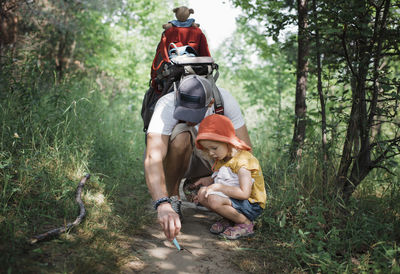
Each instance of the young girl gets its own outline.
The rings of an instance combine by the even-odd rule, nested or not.
[[[200,188],[197,198],[200,203],[206,207],[224,217],[211,226],[210,232],[217,234],[229,239],[237,239],[244,236],[249,236],[253,234],[254,223],[253,222],[261,213],[265,207],[266,199],[266,194],[263,175],[258,161],[249,151],[252,149],[236,136],[232,122],[226,117],[218,114],[214,114],[207,117],[200,123],[197,137],[195,142],[197,147],[206,153],[215,160],[213,171],[214,183]]]

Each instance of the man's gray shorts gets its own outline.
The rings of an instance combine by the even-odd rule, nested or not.
[[[195,144],[195,140],[197,135],[197,130],[193,127],[189,126],[185,123],[178,123],[173,130],[170,139],[170,143],[178,134],[185,132],[189,132],[191,135],[191,141],[193,149],[188,170],[185,173],[184,178],[193,179],[209,176],[213,173],[211,168],[213,163],[209,160],[204,158],[200,150],[196,148]]]

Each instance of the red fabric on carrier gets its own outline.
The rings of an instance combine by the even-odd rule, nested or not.
[[[157,92],[162,92],[157,88],[156,78],[158,74],[160,69],[162,69],[164,63],[169,63],[170,61],[168,54],[169,46],[172,42],[178,47],[188,45],[195,49],[199,56],[211,56],[209,50],[206,37],[199,27],[177,27],[173,26],[162,33],[161,39],[157,47],[156,54],[153,61],[151,69],[151,85],[153,89]]]

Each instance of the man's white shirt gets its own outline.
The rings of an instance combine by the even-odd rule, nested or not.
[[[148,128],[147,133],[158,133],[164,135],[171,135],[172,131],[175,126],[179,121],[173,118],[173,114],[175,109],[175,92],[170,93],[165,95],[158,100],[151,120]],[[236,100],[229,92],[222,88],[219,88],[223,102],[224,112],[224,116],[226,116],[231,120],[233,124],[235,129],[242,127],[245,123],[244,118],[241,112],[239,104]],[[206,111],[205,117],[206,117],[214,113],[214,104]],[[196,125],[196,129],[198,129],[198,125]]]

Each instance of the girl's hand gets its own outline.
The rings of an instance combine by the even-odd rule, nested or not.
[[[207,176],[209,177],[203,177],[196,181],[191,187],[192,188],[196,188],[202,186],[208,186],[212,184],[213,182],[213,178],[212,180],[211,176]]]

